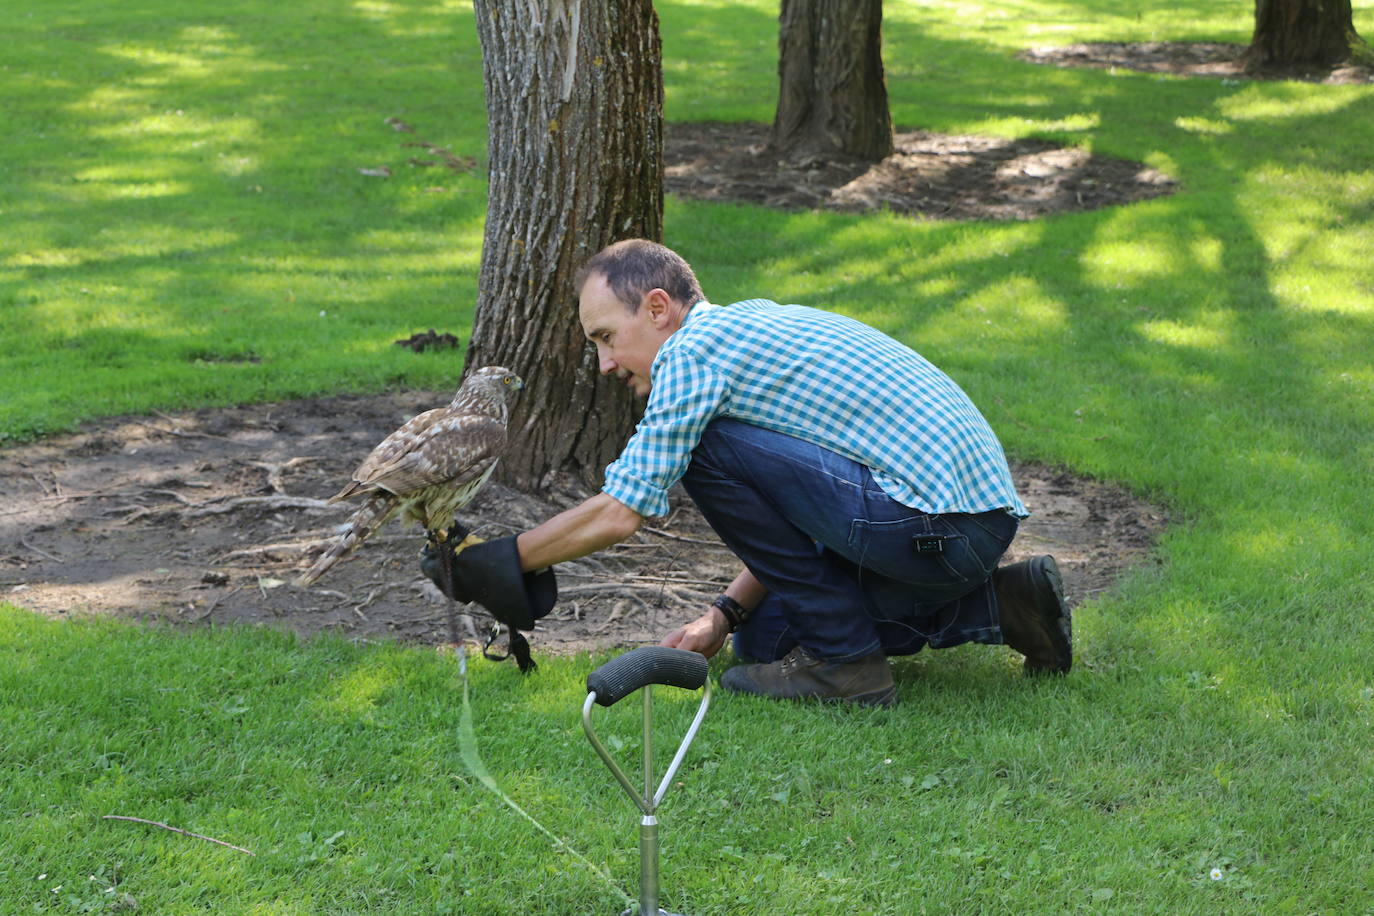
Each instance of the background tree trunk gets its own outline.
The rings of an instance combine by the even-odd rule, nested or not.
[[[780,20],[779,98],[772,134],[773,152],[792,160],[842,158],[878,161],[893,152],[893,135],[881,55],[882,0],[782,0]]]
[[[595,357],[578,324],[574,276],[583,263],[607,244],[627,237],[662,238],[662,73],[658,19],[649,0],[543,0],[539,3],[475,0],[474,9],[483,58],[489,127],[489,197],[474,327],[467,353],[468,370],[492,364],[508,366],[527,381],[511,419],[509,446],[497,472],[501,480],[526,489],[538,486],[549,472],[567,468],[595,485],[632,430],[639,409],[626,386],[599,377]]]
[[[1298,66],[1329,66],[1349,60],[1354,49],[1363,43],[1353,27],[1351,0],[1256,0],[1255,30],[1245,58],[1247,69],[1257,70]]]

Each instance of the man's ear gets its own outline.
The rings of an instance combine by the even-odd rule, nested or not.
[[[672,300],[665,290],[656,287],[645,294],[640,307],[649,309],[649,315],[655,325],[661,327],[672,321],[673,317]]]

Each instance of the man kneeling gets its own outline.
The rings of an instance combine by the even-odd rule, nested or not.
[[[897,697],[886,657],[974,642],[1009,645],[1024,655],[1027,673],[1065,673],[1072,662],[1070,617],[1055,561],[1047,556],[997,568],[1026,511],[1015,491],[1002,447],[982,415],[953,380],[913,350],[861,322],[825,311],[756,298],[721,307],[707,301],[690,266],[673,251],[650,241],[630,240],[611,245],[589,261],[579,277],[579,314],[585,335],[596,347],[602,374],[613,374],[648,399],[642,421],[618,458],[607,468],[603,492],[515,537],[521,568],[529,572],[592,553],[632,536],[646,518],[667,514],[669,488],[679,480],[717,534],[745,568],[699,619],[666,635],[662,644],[714,655],[732,632],[736,654],[754,663],[728,669],[720,683],[727,690],[781,698],[811,698],[890,706]]]

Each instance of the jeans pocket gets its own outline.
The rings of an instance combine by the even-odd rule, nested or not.
[[[850,558],[864,568],[904,583],[939,589],[980,581],[988,572],[963,534],[934,531],[927,517],[915,517],[878,523],[858,518],[852,522],[849,537]]]

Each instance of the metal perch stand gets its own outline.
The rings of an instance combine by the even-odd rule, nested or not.
[[[638,910],[626,909],[621,916],[675,916],[659,908],[659,844],[656,811],[698,731],[709,705],[711,693],[706,659],[700,654],[679,649],[653,646],[636,649],[621,655],[592,672],[587,679],[588,693],[582,712],[584,729],[594,749],[641,812],[640,829],[640,901]],[[641,687],[643,691],[643,789],[637,788],[611,757],[593,730],[590,716],[593,703],[609,707]],[[653,683],[693,690],[704,687],[702,699],[695,716],[656,790],[653,785],[652,722],[652,694],[649,688]]]

